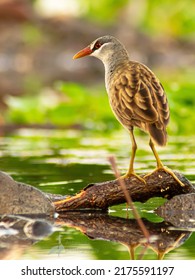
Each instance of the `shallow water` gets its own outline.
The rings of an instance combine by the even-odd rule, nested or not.
[[[116,131],[112,134],[105,134],[83,131],[71,130],[67,131],[43,130],[19,130],[16,134],[9,137],[2,137],[0,143],[0,170],[7,172],[16,180],[30,184],[46,192],[57,194],[66,194],[73,195],[89,183],[110,180],[114,178],[113,173],[108,161],[108,156],[115,155],[119,170],[124,173],[128,166],[129,160],[130,142],[128,134],[124,131]],[[72,259],[128,259],[132,257],[132,251],[126,239],[128,235],[122,237],[120,233],[111,237],[107,235],[108,231],[115,231],[114,226],[118,224],[130,229],[134,220],[131,211],[127,212],[126,204],[110,208],[108,217],[101,216],[87,217],[88,224],[79,217],[67,217],[54,221],[60,228],[46,238],[24,246],[23,250],[15,249],[15,258],[24,259],[51,259],[55,258]],[[195,162],[194,154],[195,144],[192,137],[178,137],[174,139],[170,137],[168,146],[158,149],[161,159],[165,165],[184,174],[191,182],[195,182]],[[164,257],[166,259],[195,259],[195,233],[181,231],[181,235],[176,236],[175,248],[171,248],[171,244],[167,245],[167,252]],[[155,160],[149,148],[147,136],[137,136],[138,151],[136,157],[135,168],[138,173],[146,173],[153,170],[155,166]],[[155,231],[155,225],[163,224],[163,219],[154,214],[154,209],[164,202],[162,198],[151,199],[144,204],[136,203],[137,208],[148,227]],[[140,246],[135,250],[135,258],[156,259],[157,255],[153,248],[148,248],[142,255],[142,250]],[[97,228],[94,232],[94,228],[99,223],[101,228],[102,222],[104,227],[96,238]]]

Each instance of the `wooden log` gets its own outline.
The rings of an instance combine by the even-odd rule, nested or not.
[[[125,195],[120,183],[120,180],[116,179],[116,180],[106,182],[91,184],[86,187],[79,193],[74,196],[54,202],[55,208],[57,212],[67,211],[84,210],[88,209],[93,210],[101,210],[105,211],[111,206],[126,202]],[[169,174],[162,170],[158,170],[145,178],[146,184],[142,182],[137,178],[133,176],[124,180],[127,191],[131,197],[132,201],[144,202],[153,197],[161,197],[169,199],[177,195],[189,193],[195,193],[195,187],[181,174],[177,172],[174,172],[177,177],[183,182],[184,186],[182,186]]]

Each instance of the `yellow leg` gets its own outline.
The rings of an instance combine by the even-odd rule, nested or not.
[[[155,157],[157,163],[157,167],[156,168],[152,173],[156,171],[159,170],[163,170],[167,173],[171,175],[181,186],[185,186],[184,185],[177,177],[173,172],[173,171],[163,165],[155,148],[153,141],[150,138],[149,144]],[[149,174],[148,174],[145,176],[143,177],[146,177],[150,175],[151,175],[151,173]]]
[[[132,175],[130,174],[134,174],[134,161],[136,153],[137,147],[137,146],[133,132],[133,128],[131,131],[130,129],[130,136],[132,145],[132,149],[130,161],[129,168],[127,174]]]
[[[149,144],[155,157],[157,164],[157,169],[160,169],[164,167],[162,163],[156,150],[154,144],[152,140],[150,138]]]
[[[127,172],[124,176],[121,177],[126,178],[127,178],[131,176],[135,176],[137,178],[141,181],[145,183],[146,183],[144,179],[137,175],[134,171],[134,161],[137,148],[137,146],[133,132],[133,127],[130,131],[130,136],[132,144],[132,149],[130,161],[129,168]]]

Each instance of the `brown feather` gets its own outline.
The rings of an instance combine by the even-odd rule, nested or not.
[[[115,70],[109,82],[109,94],[111,107],[117,118],[122,124],[122,125],[128,129],[132,129],[133,125],[138,127],[146,132],[149,132],[153,140],[159,145],[165,145],[167,140],[166,126],[167,126],[169,119],[169,109],[165,91],[153,72],[144,65],[137,62],[130,61],[118,66]]]

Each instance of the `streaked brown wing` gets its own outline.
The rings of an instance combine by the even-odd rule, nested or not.
[[[165,126],[168,124],[170,115],[168,103],[167,99],[166,94],[163,87],[152,71],[148,69],[145,65],[139,64],[140,68],[140,80],[143,80],[150,92],[150,95],[152,99],[152,103],[158,115],[158,122]]]
[[[156,102],[153,99],[151,94],[152,88],[147,78],[148,77],[144,77],[140,70],[139,64],[128,64],[125,70],[121,73],[117,73],[117,78],[114,83],[114,97],[112,94],[112,107],[118,111],[119,115],[122,115],[126,119],[147,123],[151,123],[157,121],[158,117],[157,111],[155,107]]]
[[[147,85],[147,84],[140,80],[138,86],[137,85],[137,90],[134,96],[132,104],[134,115],[136,119],[138,119],[143,122],[147,123],[151,123],[157,121],[158,117],[157,112],[152,99],[151,92],[151,87]]]
[[[149,133],[158,145],[165,145],[167,140],[166,127],[169,120],[169,109],[166,95],[162,86],[152,71],[148,69],[145,65],[135,62],[130,61],[125,66],[117,69],[112,81],[109,93],[111,106],[118,120],[128,129],[132,129],[134,125]]]

